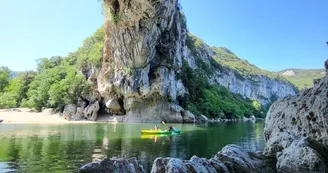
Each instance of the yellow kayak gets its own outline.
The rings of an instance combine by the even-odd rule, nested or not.
[[[141,133],[144,134],[172,134],[172,132],[167,130],[141,130]]]
[[[180,133],[180,130],[169,131],[167,130],[141,130],[141,133],[144,134],[169,134],[176,133]]]

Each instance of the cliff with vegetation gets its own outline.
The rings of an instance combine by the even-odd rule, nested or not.
[[[13,107],[17,106],[32,107],[40,110],[44,107],[51,107],[63,112],[64,117],[71,120],[89,119],[96,120],[99,112],[120,115],[124,115],[124,122],[152,122],[156,121],[179,122],[192,122],[202,115],[211,118],[233,118],[248,117],[252,115],[263,117],[268,107],[274,100],[290,95],[294,95],[298,92],[291,84],[279,75],[260,69],[246,61],[240,59],[226,48],[210,47],[196,37],[189,33],[186,24],[186,19],[177,0],[162,0],[156,1],[146,0],[132,1],[114,0],[104,0],[103,3],[105,24],[93,35],[85,40],[80,48],[66,57],[57,57],[45,58],[38,60],[37,73],[24,73],[20,76],[29,75],[28,81],[23,76],[15,79],[24,84],[15,90],[9,88],[17,85],[8,83],[1,92],[13,94],[0,97],[11,97],[13,101],[0,107]]]
[[[189,110],[197,115],[203,114],[209,117],[218,117],[223,116],[228,117],[249,116],[255,114],[261,116],[261,109],[259,105],[268,105],[277,98],[295,94],[296,90],[290,83],[281,80],[275,76],[270,76],[266,72],[248,64],[251,68],[243,71],[235,67],[240,65],[235,61],[239,59],[226,49],[212,48],[187,32],[186,20],[177,1],[150,1],[146,0],[126,2],[118,0],[116,1],[104,1],[103,5],[105,10],[105,39],[103,63],[97,80],[98,90],[111,111],[117,111],[118,107],[110,107],[111,103],[121,103],[119,109],[126,113],[125,121],[145,121],[162,120],[180,122],[184,120],[185,113],[183,110]]]

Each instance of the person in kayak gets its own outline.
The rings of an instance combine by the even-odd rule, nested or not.
[[[155,130],[160,130],[158,126],[156,124],[155,126]]]
[[[176,129],[174,127],[170,126],[169,127],[168,131],[175,131]]]

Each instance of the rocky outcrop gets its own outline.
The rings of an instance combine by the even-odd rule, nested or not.
[[[122,113],[122,107],[120,101],[116,99],[111,99],[106,102],[106,107],[114,114],[118,114]]]
[[[183,111],[182,116],[183,114],[183,122],[186,123],[195,123],[196,121],[195,115],[193,114],[189,111]]]
[[[64,108],[63,115],[63,117],[68,120],[73,120],[76,112],[76,105],[72,104],[68,104],[70,105],[66,105]]]
[[[265,153],[269,155],[277,155],[278,164],[277,165],[278,172],[289,172],[310,171],[327,172],[328,156],[327,157],[328,145],[328,89],[328,77],[326,76],[319,81],[318,80],[313,88],[304,90],[296,96],[282,99],[272,105],[267,115],[265,122],[265,127],[264,132],[267,142]]]
[[[138,122],[160,121],[164,120],[163,117],[167,117],[171,121],[182,122],[181,114],[177,115],[169,110],[170,105],[175,104],[178,96],[184,95],[185,91],[183,84],[176,76],[177,72],[181,66],[181,53],[183,45],[184,33],[180,23],[180,14],[177,0],[170,1],[166,0],[157,1],[145,0],[138,1],[134,0],[130,1],[116,0],[104,0],[105,18],[105,28],[106,36],[104,52],[104,57],[101,70],[97,80],[98,90],[104,98],[106,103],[110,100],[122,100],[124,112],[126,112],[125,122],[140,121]],[[162,113],[159,117],[155,115]]]
[[[83,110],[83,114],[85,118],[91,120],[91,121],[95,121],[97,118],[99,109],[100,109],[99,103],[100,102],[96,101],[95,102],[90,104]]]
[[[98,101],[93,102],[95,103],[89,103],[88,106],[85,107],[85,105],[81,106],[76,106],[78,105],[72,104],[66,105],[64,109],[63,114],[64,119],[71,120],[69,121],[87,120],[95,121],[97,118],[100,107]]]
[[[229,89],[232,93],[239,94],[246,98],[252,98],[257,100],[263,105],[267,105],[271,103],[278,98],[282,98],[288,96],[297,94],[297,90],[289,83],[276,79],[271,79],[265,76],[252,76],[248,78],[240,78],[234,71],[227,69],[228,71],[219,72],[218,75],[214,78],[217,83]]]
[[[297,74],[292,70],[287,70],[281,73],[283,74],[281,75],[286,76],[294,76]]]
[[[221,162],[220,161],[211,159],[209,160],[195,156],[194,156],[189,160],[184,160],[173,158],[157,158],[154,162],[153,166],[152,167],[151,173],[177,172],[182,173],[194,172],[199,173],[204,172],[209,173],[224,172],[228,172],[228,170],[225,165]]]
[[[262,172],[270,173],[271,172],[275,172],[275,164],[276,160],[270,156],[265,156],[260,152],[255,153],[251,152],[246,152],[236,145],[228,145],[222,149],[214,158],[214,159],[222,161],[226,166],[230,172],[247,172],[251,173]]]
[[[261,155],[261,153],[252,153],[243,151],[239,146],[233,145],[229,145],[225,147],[211,159],[200,158],[194,155],[190,160],[183,160],[175,158],[157,158],[154,162],[150,173],[172,173],[170,172],[188,173],[192,172],[197,173],[232,173],[236,172],[241,173],[261,173],[263,172],[270,173],[275,171],[275,159]],[[95,172],[112,172],[119,171],[123,173],[134,172],[144,172],[142,168],[135,159],[123,159],[114,158],[110,159],[105,159],[100,162],[91,163],[83,166],[78,171],[82,173]]]
[[[78,172],[81,173],[146,173],[146,172],[141,165],[139,165],[137,160],[134,158],[129,159],[113,158],[109,159],[107,158],[101,161],[87,164],[81,167]]]
[[[316,149],[312,148],[313,146],[307,141],[308,140],[304,138],[302,139],[293,141],[293,143],[288,147],[281,152],[280,151],[277,155],[277,168],[278,172],[288,173],[301,172],[327,172],[327,169],[326,164],[322,156],[326,154],[326,152],[320,153]]]
[[[260,154],[253,153],[249,153],[242,150],[239,146],[233,145],[229,145],[225,147],[211,159],[207,159],[201,158],[194,156],[189,160],[184,160],[173,158],[157,158],[154,162],[151,172],[153,173],[168,172],[178,172],[182,173],[195,172],[200,173],[204,172],[213,173],[227,173],[231,172],[246,173],[266,172],[267,173],[274,172],[275,170],[274,159],[270,158],[267,158]]]

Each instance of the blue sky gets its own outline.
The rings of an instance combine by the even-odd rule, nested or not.
[[[320,0],[313,1],[305,0],[251,0],[243,1],[221,0],[180,0],[183,10],[187,17],[189,30],[210,45],[227,47],[240,57],[264,69],[275,71],[287,68],[322,68],[325,60],[328,56],[328,48],[325,43],[328,39],[328,14],[326,10],[328,6],[328,0]],[[101,26],[103,22],[100,3],[96,0],[32,0],[28,1],[16,0],[0,0],[0,65],[4,65],[16,71],[32,69],[36,67],[35,59],[57,55],[65,56],[69,52],[75,51],[81,44],[83,40]]]
[[[101,4],[96,0],[15,0],[0,0],[0,65],[8,66],[12,70],[20,71],[36,68],[36,59],[58,55],[64,56],[71,52],[75,51],[82,43],[84,39],[94,33],[103,23],[103,18],[101,10]]]
[[[287,68],[323,68],[323,63],[328,57],[328,48],[325,43],[328,39],[328,14],[327,10],[328,4],[328,0],[224,0],[181,0],[183,10],[187,17],[189,31],[202,39],[211,46],[221,46],[226,47],[233,51],[240,58],[245,59],[261,68],[275,71]]]

